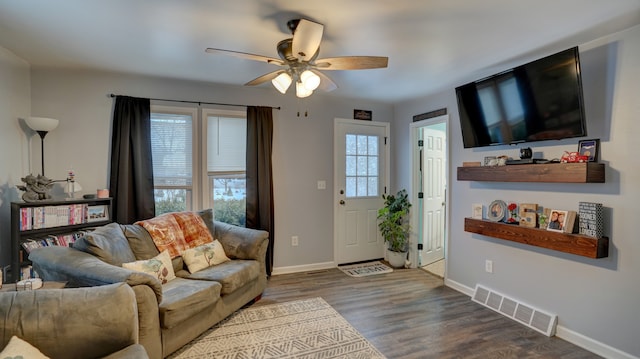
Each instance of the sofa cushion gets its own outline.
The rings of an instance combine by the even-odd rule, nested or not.
[[[224,295],[231,293],[250,282],[257,279],[260,274],[260,265],[258,261],[252,260],[230,260],[230,261],[211,267],[206,268],[200,271],[190,274],[184,270],[177,275],[184,276],[185,278],[219,282],[222,285],[221,294]]]
[[[149,233],[152,238],[155,245],[159,251],[168,250],[171,258],[179,256],[181,252],[188,248],[187,244],[184,238],[182,231],[175,218],[172,214],[166,213],[147,220],[139,221],[135,223],[145,228]]]
[[[130,247],[137,261],[138,260],[144,260],[152,258],[160,254],[160,252],[155,245],[148,231],[143,226],[133,224],[120,225],[124,235],[127,239]]]
[[[122,264],[122,267],[136,271],[146,273],[158,278],[161,283],[165,284],[176,278],[173,267],[172,262],[167,250],[165,250],[156,257],[146,260],[141,260]]]
[[[128,241],[118,223],[111,223],[100,227],[95,230],[86,234],[75,242],[73,245],[74,248],[93,255],[105,262],[113,265],[120,266],[125,262],[130,262],[136,260],[134,253],[130,249]]]
[[[177,278],[163,286],[163,301],[159,304],[160,320],[160,324],[163,329],[171,328],[191,317],[195,315],[199,315],[203,309],[214,304],[220,297],[221,286],[220,283],[209,281],[198,281],[181,278]]]
[[[173,215],[180,227],[188,247],[193,248],[204,244],[213,242],[213,238],[202,218],[194,212],[176,212],[171,214]]]
[[[196,212],[203,220],[203,222],[211,234],[214,238],[218,238],[216,236],[214,222],[214,213],[212,208],[208,208],[208,209],[201,210]]]
[[[230,260],[225,254],[222,246],[216,239],[215,241],[193,248],[188,249],[182,253],[182,257],[188,268],[189,272],[194,273],[208,267],[226,262]]]
[[[50,359],[46,356],[36,348],[29,343],[14,335],[10,340],[6,347],[0,353],[0,358],[10,359],[14,358],[16,359],[20,358],[37,359]]]

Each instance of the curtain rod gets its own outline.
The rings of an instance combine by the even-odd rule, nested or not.
[[[185,103],[198,104],[199,106],[203,104],[210,105],[235,106],[238,107],[249,107],[249,105],[232,104],[224,103],[205,102],[199,101],[177,100],[167,99],[163,99],[151,98],[148,100],[161,101],[172,102]],[[270,107],[270,108],[279,110],[282,108],[280,107],[264,106],[266,107]],[[112,93],[108,95],[112,98],[113,98],[119,95],[117,95]]]

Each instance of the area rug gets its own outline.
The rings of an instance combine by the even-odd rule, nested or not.
[[[359,359],[386,358],[374,347],[352,326],[322,298],[309,299],[247,308],[240,310],[170,356],[170,359],[222,358],[227,359],[306,358],[310,359],[351,358]]]
[[[339,269],[346,274],[353,277],[361,277],[380,274],[393,272],[392,268],[384,264],[379,261],[370,262],[350,265],[338,266],[338,270]]]

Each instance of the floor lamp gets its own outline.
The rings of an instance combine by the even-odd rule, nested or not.
[[[44,169],[44,139],[47,133],[51,131],[57,127],[59,123],[59,120],[50,118],[40,117],[30,117],[25,120],[28,126],[32,129],[38,133],[41,139],[41,162],[42,176],[45,176]]]

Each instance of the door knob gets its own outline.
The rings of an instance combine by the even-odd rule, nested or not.
[[[339,203],[341,205],[345,205],[345,201],[344,200],[340,200]]]

